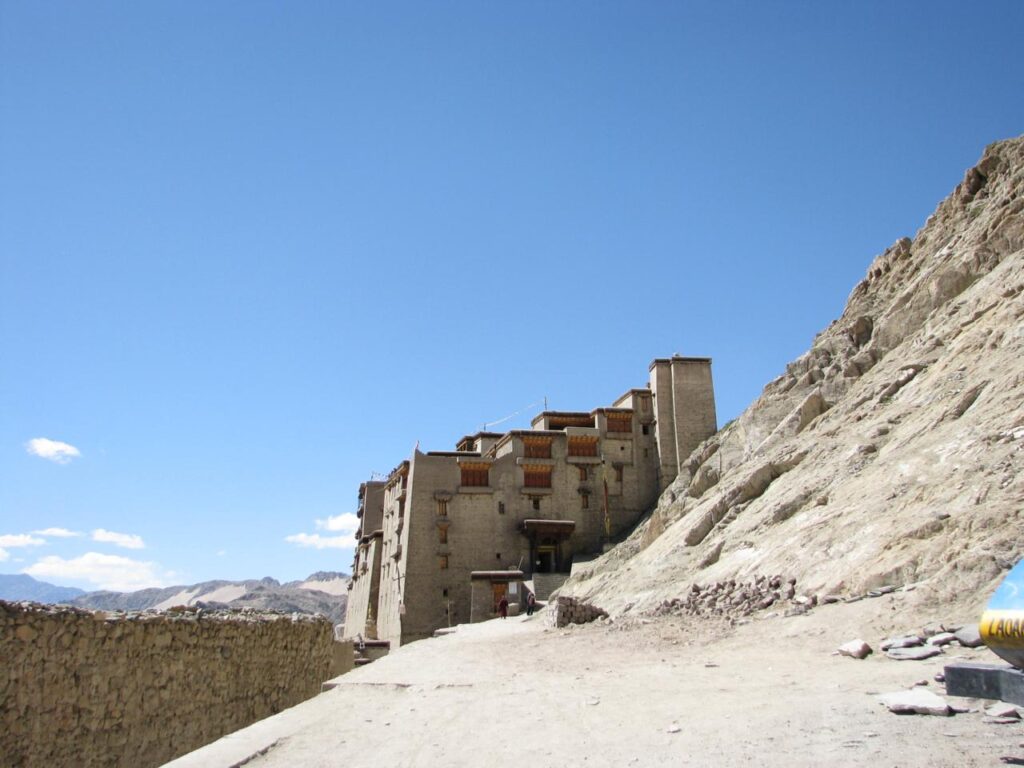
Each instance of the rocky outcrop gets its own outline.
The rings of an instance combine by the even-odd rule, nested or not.
[[[996,579],[1018,559],[1024,534],[1024,484],[1021,479],[1024,443],[1024,137],[993,144],[913,239],[901,238],[872,262],[864,279],[853,289],[842,316],[817,336],[808,352],[789,364],[740,417],[696,449],[648,518],[625,543],[570,581],[562,591],[591,599],[612,611],[630,602],[651,609],[679,594],[681,584],[748,580],[762,573],[787,573],[810,594],[858,594],[883,585],[915,586],[918,600],[982,602]]]

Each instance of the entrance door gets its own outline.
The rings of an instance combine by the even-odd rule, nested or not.
[[[537,553],[535,571],[542,573],[554,573],[558,571],[558,540],[552,537],[545,537],[538,542],[536,551]]]
[[[492,583],[493,599],[493,611],[496,615],[499,611],[499,604],[502,599],[506,598],[507,592],[507,583]]]
[[[536,570],[541,573],[553,573],[556,569],[556,547],[551,545],[540,545],[537,550],[537,565]]]

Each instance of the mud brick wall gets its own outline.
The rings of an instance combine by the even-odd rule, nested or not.
[[[595,606],[581,602],[575,598],[559,596],[554,604],[553,619],[555,627],[563,627],[569,624],[582,624],[591,622],[599,618],[607,618],[608,614],[603,610]]]
[[[0,601],[0,763],[6,768],[74,766],[156,766],[319,693],[321,684],[332,675],[333,631],[327,618],[245,612],[102,613],[64,607]]]

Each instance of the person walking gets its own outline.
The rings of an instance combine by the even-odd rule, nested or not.
[[[531,616],[536,608],[536,599],[534,593],[530,592],[527,599],[527,616]]]
[[[508,614],[508,608],[509,604],[507,598],[503,596],[500,601],[498,607],[500,615],[502,619],[506,619]]]

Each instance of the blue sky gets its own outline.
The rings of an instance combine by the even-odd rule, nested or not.
[[[0,572],[23,572],[64,585],[125,588],[223,578],[301,578],[316,570],[347,570],[352,557],[347,525],[360,480],[393,467],[414,448],[449,449],[459,436],[547,397],[552,408],[591,409],[644,382],[650,359],[675,353],[713,356],[720,424],[736,416],[838,313],[875,254],[918,227],[990,142],[1024,132],[1023,3],[710,3],[3,3],[0,9]],[[533,408],[501,426],[524,427]]]

